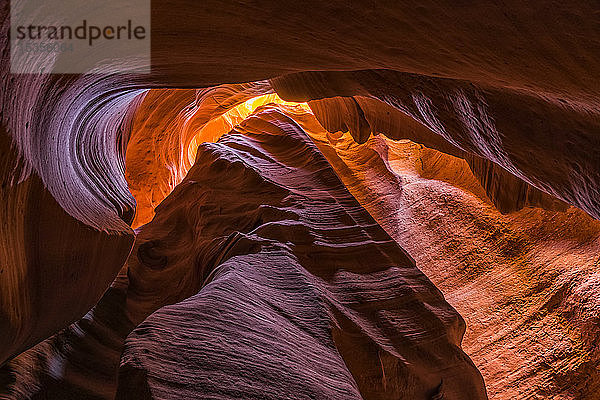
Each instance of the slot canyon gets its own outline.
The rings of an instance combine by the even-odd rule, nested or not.
[[[31,0],[2,0],[0,47],[0,400],[113,399],[539,400],[600,400],[600,4],[580,1],[311,1],[148,1],[149,70],[144,72],[139,55],[105,59],[80,73],[54,71],[70,54],[31,51],[16,72],[13,28]],[[63,25],[50,2],[36,4],[35,16]],[[110,40],[86,41],[98,56]]]

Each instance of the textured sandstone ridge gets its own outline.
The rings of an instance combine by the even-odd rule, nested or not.
[[[199,143],[216,140],[245,118],[258,106],[272,102],[285,103],[276,96],[267,81],[235,85],[223,85],[200,90],[184,89],[169,90],[171,89],[150,90],[137,110],[132,125],[131,137],[127,147],[126,164],[126,176],[130,190],[137,202],[136,216],[132,226],[136,228],[151,220],[154,208],[163,200],[184,177],[194,161],[195,151]]]
[[[349,190],[399,244],[413,256],[417,264],[443,292],[448,300],[466,319],[467,327],[463,347],[483,374],[490,399],[597,399],[600,388],[600,354],[597,349],[600,308],[597,269],[600,246],[600,223],[575,208],[562,212],[529,208],[503,216],[493,207],[465,161],[406,141],[396,142],[373,136],[363,145],[356,144],[349,135],[333,134],[313,129],[310,134]]]
[[[303,107],[264,106],[216,144],[202,144],[198,150],[196,165],[157,209],[154,220],[141,228],[127,266],[127,280],[120,279],[85,319],[11,362],[3,371],[5,380],[13,379],[4,397],[18,400],[36,394],[53,398],[76,394],[92,398],[113,398],[118,355],[127,332],[154,311],[160,309],[129,335],[122,358],[118,398],[171,397],[203,397],[217,394],[235,398],[434,398],[485,398],[481,377],[459,346],[465,328],[461,318],[400,248],[346,190],[331,168],[294,119],[298,119],[303,126],[322,129]],[[91,362],[100,375],[92,373],[87,365]]]
[[[172,293],[195,282],[203,287],[198,294],[178,304],[160,309],[129,334],[121,362],[118,398],[130,398],[205,397],[219,395],[231,398],[353,398],[378,399],[401,398],[485,398],[481,377],[459,347],[464,327],[460,318],[399,246],[384,232],[349,193],[301,128],[281,111],[267,105],[214,145],[204,144],[198,150],[196,163],[184,180],[159,207],[155,219],[141,230],[136,247],[142,267],[130,270],[130,292],[144,303],[173,301]]]

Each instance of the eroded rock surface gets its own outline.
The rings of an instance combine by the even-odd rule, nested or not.
[[[160,300],[171,293],[165,286],[174,287],[202,281],[202,290],[185,301],[156,311],[129,335],[121,362],[118,398],[182,397],[309,398],[387,399],[392,398],[485,398],[482,380],[460,347],[464,326],[461,319],[401,248],[395,243],[350,194],[303,130],[280,110],[266,106],[214,145],[200,145],[195,165],[186,178],[157,210],[157,216],[139,235],[138,258],[144,265],[140,274],[131,275],[130,290],[142,289]],[[144,243],[147,234],[153,241]]]
[[[347,134],[333,134],[313,128],[310,134],[350,191],[386,230],[415,259],[416,263],[442,291],[448,300],[465,318],[467,326],[463,347],[483,374],[490,399],[597,399],[600,382],[600,354],[596,345],[599,338],[598,321],[599,312],[597,267],[600,248],[600,223],[573,206],[564,212],[530,207],[505,215],[500,214],[464,160],[406,141],[393,141],[380,137],[372,137],[360,146]]]
[[[282,106],[265,106],[217,143],[200,145],[195,166],[160,206],[153,221],[141,228],[128,265],[126,299],[119,297],[118,287],[112,289],[79,327],[84,339],[75,336],[76,325],[62,335],[64,346],[57,352],[67,366],[65,375],[41,379],[19,373],[19,365],[27,365],[35,355],[46,360],[37,367],[43,370],[56,355],[44,349],[58,342],[55,338],[29,352],[32,356],[15,360],[10,367],[19,378],[9,398],[22,398],[15,394],[36,380],[46,394],[74,393],[87,387],[87,394],[110,399],[111,365],[116,373],[115,355],[125,332],[157,310],[128,336],[121,362],[118,398],[210,397],[215,396],[254,398],[408,398],[486,398],[480,374],[460,348],[465,323],[408,256],[349,193],[320,152],[293,118],[305,114],[305,109]],[[87,384],[77,385],[72,372],[90,380],[75,361],[99,352],[107,354],[97,367],[105,373],[94,390]],[[121,339],[92,343],[89,338],[100,333],[104,325],[103,337]],[[119,314],[127,317],[117,324]]]
[[[195,233],[182,239],[181,233],[200,228],[186,220],[190,209],[177,205],[185,217],[145,226],[123,273],[92,311],[88,312],[122,266],[134,240],[130,222],[136,227],[151,220],[156,206],[185,178],[198,143],[214,140],[247,117],[247,113],[224,116],[248,98],[276,93],[288,101],[308,102],[324,129],[294,110],[251,117],[243,126],[249,127],[266,116],[278,129],[309,132],[349,191],[416,261],[469,322],[465,346],[486,378],[492,398],[594,398],[598,392],[597,226],[579,208],[595,218],[600,217],[600,48],[594,3],[572,2],[468,4],[435,1],[364,5],[338,1],[252,4],[177,0],[152,3],[152,74],[144,75],[87,74],[83,75],[10,74],[9,1],[0,4],[1,203],[0,256],[0,363],[30,348],[3,366],[0,389],[10,398],[83,396],[114,398],[116,372],[125,336],[154,311],[147,329],[130,335],[122,375],[139,388],[170,393],[175,381],[157,381],[151,360],[143,355],[144,345],[169,360],[186,354],[163,354],[146,340],[160,327],[194,328],[175,314],[213,319],[218,311],[248,322],[250,317],[280,318],[281,313],[266,309],[248,316],[231,300],[211,310],[197,310],[193,304],[206,304],[208,290],[223,298],[252,276],[271,282],[271,270],[228,266],[226,275],[198,273],[194,250],[205,249]],[[369,331],[364,327],[393,317],[370,303],[360,285],[341,278],[340,283],[373,310],[353,337],[362,349],[366,340],[375,343],[365,355],[344,351],[348,345],[342,311],[361,314],[349,304],[331,306],[340,294],[306,280],[304,297],[329,299],[311,309],[317,321],[312,338],[325,348],[331,370],[347,377],[336,382],[343,395],[383,396],[413,390],[433,396],[458,395],[453,380],[431,389],[441,373],[426,372],[431,365],[417,357],[416,370],[400,368],[407,347],[397,345],[394,329],[408,329],[403,320],[390,323],[391,331]],[[278,236],[253,238],[280,256],[288,277],[316,276],[317,261],[299,257],[309,253],[297,239],[310,238],[332,244],[355,236],[392,251],[371,237],[382,234],[375,224],[344,220],[342,232],[333,228],[323,239],[310,230],[321,222],[296,203],[294,231],[276,230]],[[309,143],[299,152],[298,136],[290,135],[289,148],[262,154],[273,144],[271,136],[237,148],[230,140],[225,147],[260,160],[253,166],[235,164],[231,169],[245,171],[230,186],[246,182],[256,166],[260,177],[268,176],[275,161],[279,172],[295,165],[294,174],[310,166],[297,164],[313,156]],[[310,192],[306,198],[344,213],[351,209],[344,190],[328,193],[340,182],[315,179],[322,172],[331,177],[327,164],[317,174],[296,177],[298,188],[279,175],[285,184]],[[447,332],[436,338],[451,347],[460,342],[455,313],[451,319],[422,332]],[[290,368],[297,360],[283,341],[274,346]],[[436,363],[453,365],[455,352],[434,351]],[[219,218],[205,222],[226,231],[241,222]],[[34,56],[31,65],[51,69],[51,55]],[[411,140],[429,147],[398,145],[375,135]],[[234,255],[262,263],[262,249]],[[346,267],[333,262],[327,269],[334,275],[362,260],[349,260]],[[267,231],[291,215],[275,213]],[[394,372],[407,387],[388,386]],[[293,290],[276,281],[271,294]],[[316,384],[321,395],[331,389],[323,379]],[[232,351],[219,342],[205,351]],[[273,133],[271,124],[247,137]],[[438,311],[448,309],[434,289],[436,302]],[[295,324],[280,334],[302,335]],[[223,244],[217,240],[206,253],[219,252]],[[320,330],[326,321],[336,328],[330,333]],[[196,380],[191,391],[209,390]],[[358,357],[365,357],[364,372],[356,366]],[[264,357],[263,372],[275,369]],[[344,236],[348,226],[364,229]],[[168,248],[158,238],[177,241]],[[247,209],[235,210],[243,221]],[[461,157],[464,162],[430,149]]]

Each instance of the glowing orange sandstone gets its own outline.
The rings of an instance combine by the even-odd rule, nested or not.
[[[306,112],[311,112],[307,104],[286,102],[273,93],[261,94],[258,90],[243,92],[237,87],[232,89],[224,85],[222,87],[200,90],[174,89],[154,89],[149,91],[137,112],[126,156],[126,176],[130,190],[137,202],[137,211],[132,227],[136,228],[150,221],[154,215],[154,209],[174,188],[185,176],[194,163],[198,146],[205,142],[214,142],[248,117],[256,108],[269,103],[293,105],[297,104]],[[267,92],[272,91],[268,88],[259,90]]]

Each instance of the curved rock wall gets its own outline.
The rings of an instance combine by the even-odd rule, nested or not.
[[[122,344],[128,331],[139,325],[128,337],[121,360],[118,398],[175,397],[202,397],[214,395],[250,398],[368,398],[485,398],[481,376],[459,347],[465,324],[426,277],[414,265],[412,260],[350,195],[303,129],[323,129],[305,108],[273,105],[261,108],[215,144],[201,144],[195,164],[186,177],[160,205],[152,222],[141,227],[125,272],[95,308],[82,321],[11,362],[3,371],[6,380],[13,379],[5,398],[20,399],[38,395],[53,398],[84,393],[87,398],[113,398],[115,388],[115,375]],[[89,364],[102,374],[91,374]]]
[[[423,144],[430,148],[465,159],[495,205],[501,212],[506,213],[519,210],[526,206],[539,206],[547,209],[566,210],[565,204],[555,198],[528,184],[488,159],[460,149],[398,109],[371,97],[355,96],[353,97],[333,97],[309,101],[310,106],[321,124],[331,133],[349,131],[355,141],[359,143],[364,143],[372,133],[377,134],[382,134],[391,139],[409,139],[414,142]]]
[[[328,141],[345,142],[336,130],[348,130],[355,142],[369,144],[378,132],[394,139],[405,138],[465,159],[482,187],[453,159],[451,169],[439,167],[449,160],[427,150],[397,148],[387,142],[389,155],[398,149],[408,161],[418,151],[422,165],[417,175],[468,186],[465,202],[475,207],[459,217],[479,236],[492,231],[491,250],[505,246],[511,261],[495,261],[498,283],[517,266],[539,286],[504,284],[501,289],[469,279],[447,281],[443,271],[433,266],[429,271],[446,293],[454,293],[455,284],[473,291],[451,295],[475,304],[475,294],[485,293],[494,298],[481,309],[506,312],[506,332],[494,342],[528,347],[527,355],[509,353],[519,372],[507,378],[484,358],[502,359],[497,350],[471,348],[486,377],[492,377],[491,394],[499,396],[502,388],[546,397],[542,385],[563,396],[592,396],[596,383],[583,383],[596,367],[594,344],[596,327],[594,223],[573,209],[556,214],[570,203],[597,218],[600,214],[600,123],[598,102],[600,70],[595,4],[576,2],[465,4],[454,1],[363,5],[337,1],[253,5],[177,0],[152,4],[152,73],[148,75],[117,75],[87,74],[82,76],[9,74],[9,2],[0,4],[1,146],[4,155],[1,163],[0,294],[0,364],[82,316],[96,302],[122,265],[132,244],[135,203],[127,184],[140,200],[135,227],[151,220],[154,207],[181,181],[190,165],[190,151],[201,141],[217,139],[217,130],[237,124],[215,119],[249,98],[274,91],[285,100],[309,103],[322,125],[331,131]],[[381,178],[379,205],[369,208],[350,183],[344,182],[385,228],[400,210],[429,203],[401,202],[407,191],[393,161],[381,156],[384,169],[361,171],[360,163],[337,171],[343,180],[352,175],[371,188]],[[420,241],[429,234],[410,218],[411,230],[390,233],[403,247],[426,257],[422,243],[446,243],[452,235]],[[41,379],[26,363],[37,365],[37,354],[55,354],[57,335],[9,365],[20,365],[32,380]],[[533,334],[543,348],[560,343],[560,350],[543,355],[535,343],[521,340],[530,321],[557,334],[552,340]],[[144,300],[127,312],[132,324],[166,302],[181,301],[182,290],[177,296]],[[422,209],[440,224],[459,224],[456,219],[437,220],[434,206],[453,208],[449,193]],[[453,238],[467,248],[484,246],[465,232]],[[149,244],[146,262],[162,266]],[[7,373],[5,382],[19,388],[18,374]],[[84,389],[110,397],[111,384],[101,389]],[[457,265],[475,255],[458,250]],[[53,371],[53,358],[43,358],[43,371]],[[504,217],[495,214],[489,199],[503,212],[519,211]],[[49,67],[52,59],[38,56],[34,61]],[[59,335],[77,335],[78,328],[73,326]],[[524,300],[517,308],[504,296]],[[161,93],[150,88],[180,88]],[[524,312],[528,316],[523,324],[517,316]],[[292,117],[302,126],[301,113]],[[327,157],[335,153],[321,146]],[[99,317],[96,327],[108,324]],[[195,135],[205,129],[206,138]]]
[[[126,160],[126,176],[129,187],[137,202],[136,215],[132,226],[136,228],[151,220],[154,208],[163,200],[184,177],[194,161],[195,151],[199,143],[216,140],[245,118],[258,106],[275,101],[282,102],[274,93],[267,81],[243,84],[225,85],[198,90],[186,89],[155,89],[149,91],[136,113],[132,125],[131,138],[127,145]]]
[[[92,229],[68,214],[45,187],[40,177],[33,170],[17,184],[17,176],[27,168],[4,128],[0,128],[0,151],[3,157],[0,163],[0,196],[2,200],[0,232],[0,332],[0,363],[32,346],[71,323],[85,313],[96,303],[127,257],[133,242],[133,234],[111,234]]]
[[[191,285],[201,285],[199,293],[180,303],[159,309],[128,336],[122,358],[117,398],[187,397],[300,398],[357,398],[374,399],[403,398],[486,398],[480,376],[459,347],[464,327],[458,314],[447,305],[439,292],[361,206],[348,193],[327,162],[297,123],[277,108],[266,105],[214,145],[207,144],[200,146],[194,168],[157,210],[157,217],[141,230],[136,247],[140,267],[130,268],[129,296],[145,304],[170,303]]]
[[[415,260],[420,269],[440,288],[448,300],[465,318],[467,326],[463,347],[483,374],[490,399],[596,399],[600,383],[598,342],[598,284],[596,271],[600,247],[600,223],[574,207],[562,212],[529,207],[503,216],[497,211],[465,161],[407,141],[393,141],[380,137],[372,137],[360,146],[350,136],[311,129],[311,136],[350,191],[386,230]]]
[[[595,105],[557,100],[542,94],[498,88],[452,79],[435,78],[386,70],[347,72],[312,72],[293,74],[272,79],[272,85],[283,99],[291,101],[306,101],[337,96],[365,96],[375,98],[411,117],[445,140],[432,139],[433,144],[443,142],[439,149],[445,151],[450,145],[450,150],[457,148],[493,163],[535,187],[584,210],[598,218],[599,191],[596,185],[600,168],[599,145],[600,113]],[[371,111],[372,107],[361,107],[359,101],[355,99],[349,102],[355,110],[346,109],[343,117],[351,120],[344,124],[358,142],[363,142],[374,129],[369,127],[369,120],[377,120],[377,112]],[[501,177],[510,179],[507,186],[499,191],[508,192],[513,185],[509,174],[501,173]],[[323,119],[335,117],[321,113]],[[512,194],[522,198],[522,191]],[[502,179],[494,184],[504,186]],[[400,119],[394,126],[403,126]],[[419,131],[417,138],[426,136]],[[478,168],[480,173],[486,169]]]
[[[491,397],[501,399],[521,394],[561,398],[587,398],[595,391],[597,356],[594,348],[596,303],[592,296],[594,255],[597,251],[598,224],[574,208],[565,213],[528,209],[502,217],[491,205],[491,201],[465,161],[406,142],[393,142],[381,137],[370,137],[365,144],[357,144],[349,134],[327,132],[303,107],[288,108],[272,122],[277,126],[284,118],[288,126],[307,131],[351,192],[379,223],[417,260],[418,264],[449,297],[453,305],[465,315],[468,325],[465,345],[484,375]],[[165,305],[179,302],[198,292],[205,282],[203,268],[226,261],[213,254],[222,246],[219,240],[201,246],[209,255],[198,258],[190,249],[199,245],[200,233],[181,235],[190,229],[189,208],[180,209],[180,204],[192,204],[177,193],[185,193],[203,204],[206,198],[190,190],[184,180],[165,204],[158,207],[159,219],[140,229],[137,244],[128,263],[130,282],[126,294],[114,287],[84,320],[13,361],[3,372],[5,381],[11,382],[7,398],[28,398],[32,392],[56,398],[69,394],[82,393],[91,398],[112,398],[115,393],[116,371],[125,336],[148,315]],[[125,380],[142,388],[151,384],[143,371],[151,368],[134,350],[133,367],[127,364],[122,371]],[[229,172],[207,162],[210,173],[196,173],[188,177],[192,187],[220,172],[224,177],[214,181],[226,185],[242,185],[233,174],[228,184]],[[215,200],[222,212],[210,213],[204,207],[198,216],[213,215],[212,220],[196,223],[200,227],[228,225],[222,211],[226,202]],[[148,321],[179,323],[169,307]],[[146,346],[145,334],[136,333],[127,341],[133,349]],[[238,214],[232,226],[242,229],[248,214]],[[519,274],[532,280],[515,280],[513,270],[523,270]],[[573,259],[572,271],[564,270],[560,265]],[[275,128],[268,125],[257,130],[264,133]],[[256,124],[255,115],[242,126]],[[121,391],[120,396],[145,395]],[[60,373],[53,366],[62,359]],[[180,351],[173,350],[171,357],[180,357]],[[188,299],[185,310],[197,300]],[[296,153],[292,159],[301,162],[302,157]],[[151,341],[164,340],[158,334]],[[269,146],[267,154],[277,153]],[[262,152],[250,151],[256,158]],[[569,231],[563,227],[582,227]],[[232,143],[234,149],[246,148]],[[415,130],[406,124],[409,134]],[[486,292],[486,301],[478,296]],[[93,370],[85,366],[93,361]],[[465,226],[458,231],[448,228]],[[95,371],[104,371],[100,378]],[[204,233],[212,238],[214,232]]]

